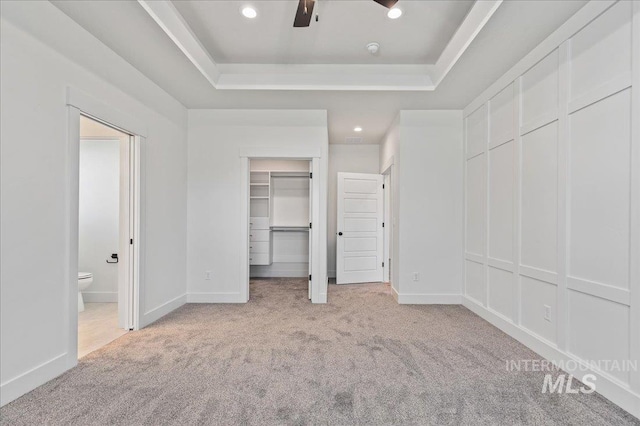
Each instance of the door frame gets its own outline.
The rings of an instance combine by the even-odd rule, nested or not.
[[[392,223],[391,194],[391,175],[390,168],[388,173],[383,173],[383,186],[384,184],[383,192],[383,221],[384,225],[383,236],[383,260],[384,264],[383,269],[383,282],[390,283],[391,253],[391,246],[390,242]]]
[[[395,170],[394,162],[396,161],[392,155],[385,164],[381,167],[381,173],[385,179],[388,175],[388,188],[385,187],[384,195],[389,195],[383,198],[385,217],[384,243],[383,252],[386,253],[385,258],[385,266],[382,277],[388,281],[393,289],[394,287],[394,266],[393,268],[395,228],[394,207],[395,199],[394,186],[397,178],[394,176]],[[388,217],[385,216],[388,212]]]
[[[250,160],[301,160],[310,161],[312,177],[310,188],[310,196],[312,205],[311,218],[314,225],[310,230],[310,237],[312,241],[311,290],[311,303],[327,303],[326,240],[326,181],[324,187],[322,183],[326,179],[321,150],[313,148],[299,148],[287,147],[277,148],[255,147],[256,148],[242,148],[239,153],[240,161],[240,234],[239,273],[240,291],[239,298],[241,303],[248,303],[250,294],[249,233],[250,195],[249,191],[250,175]],[[322,251],[322,243],[324,232],[324,257]],[[325,212],[324,221],[321,212]],[[323,197],[323,187],[325,192]]]
[[[68,339],[67,364],[69,368],[77,365],[78,323],[77,295],[78,291],[77,278],[78,266],[79,168],[80,129],[80,115],[85,116],[131,135],[129,146],[129,214],[125,218],[129,236],[133,241],[120,259],[126,263],[125,271],[127,279],[125,286],[126,291],[121,292],[121,285],[119,281],[119,304],[122,293],[124,307],[123,328],[131,330],[139,330],[141,322],[140,313],[143,305],[141,276],[143,271],[140,261],[143,257],[144,243],[141,228],[144,224],[141,219],[143,212],[143,166],[142,159],[147,132],[145,126],[135,118],[121,112],[117,109],[72,87],[67,87],[67,186],[66,199],[67,221],[66,225],[68,238],[66,246],[67,268],[67,334]]]

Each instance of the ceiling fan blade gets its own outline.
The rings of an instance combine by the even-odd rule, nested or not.
[[[392,8],[398,1],[399,0],[373,0],[377,3],[388,8]]]
[[[294,21],[294,27],[308,27],[312,18],[313,14],[313,10],[316,0],[299,0],[298,6]]]

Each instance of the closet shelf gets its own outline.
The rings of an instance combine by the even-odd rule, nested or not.
[[[269,196],[250,196],[250,199],[263,199],[268,200],[269,198]]]
[[[271,231],[295,232],[308,231],[310,227],[306,226],[272,226],[270,227]]]
[[[307,171],[272,171],[271,173],[271,177],[274,178],[281,178],[285,177],[294,178],[308,178],[309,176],[309,172]]]
[[[259,182],[251,182],[250,185],[253,186],[267,186],[271,185],[269,183]]]

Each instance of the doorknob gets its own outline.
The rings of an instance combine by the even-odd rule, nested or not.
[[[341,232],[339,232],[338,235],[341,236],[344,234]]]

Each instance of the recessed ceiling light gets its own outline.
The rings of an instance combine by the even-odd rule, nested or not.
[[[402,10],[398,8],[393,8],[388,11],[388,17],[391,19],[395,19],[399,18],[402,14]]]
[[[358,126],[357,125],[354,129],[355,132],[361,132],[363,130],[362,127]]]
[[[242,10],[242,14],[247,18],[253,19],[254,18],[257,16],[257,13],[255,9],[251,7],[244,7]]]

